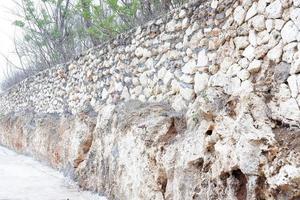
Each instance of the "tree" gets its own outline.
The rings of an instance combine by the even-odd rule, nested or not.
[[[18,72],[9,75],[8,82],[2,85],[4,89],[26,77],[31,75],[40,70],[54,66],[60,63],[64,63],[89,48],[100,44],[106,40],[114,37],[118,34],[135,26],[140,25],[149,20],[173,8],[182,4],[184,0],[14,0],[17,8],[16,16],[19,18],[13,23],[23,31],[23,38],[15,38],[15,51],[19,58],[21,65],[18,69]]]

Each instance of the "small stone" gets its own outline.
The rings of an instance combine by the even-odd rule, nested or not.
[[[220,64],[220,71],[223,71],[221,72],[226,73],[231,65],[234,63],[234,59],[233,61],[232,57],[225,57],[221,63]]]
[[[267,4],[266,0],[259,0],[257,6],[257,12],[260,14],[265,14],[265,9]]]
[[[193,55],[193,52],[189,47],[186,51],[186,55],[190,57]]]
[[[291,95],[290,90],[288,86],[286,84],[282,83],[283,84],[280,84],[278,95],[278,99],[282,101],[285,101],[289,99],[290,97],[291,99]]]
[[[289,43],[293,41],[296,41],[297,40],[297,36],[299,33],[299,32],[297,28],[293,22],[292,21],[288,21],[283,27],[281,31],[281,35],[284,43]]]
[[[135,86],[139,85],[139,79],[135,77],[132,79],[132,84]]]
[[[265,28],[265,19],[263,15],[257,15],[254,17],[249,21],[250,23],[256,31],[263,31]]]
[[[237,76],[243,81],[247,80],[250,76],[250,74],[248,70],[242,69],[244,70],[242,70],[239,72],[238,72]]]
[[[293,63],[292,61],[290,73],[293,74],[299,73],[300,71],[300,53],[298,50],[298,52],[294,54],[293,59]]]
[[[185,74],[184,74],[180,76],[180,80],[185,83],[190,83],[188,84],[194,83],[194,78],[192,76]]]
[[[125,86],[123,89],[122,93],[121,94],[121,99],[128,100],[130,97],[129,91],[127,87]]]
[[[224,88],[225,93],[227,93],[227,94],[236,96],[239,95],[240,88],[241,84],[241,82],[240,78],[236,77],[232,78],[231,77],[230,81]]]
[[[174,32],[175,30],[176,21],[174,19],[172,20],[166,24],[166,31],[169,32]]]
[[[70,71],[76,68],[76,65],[74,64],[70,64],[68,67]]]
[[[190,48],[194,48],[199,47],[199,43],[204,36],[203,32],[204,31],[200,30],[199,31],[194,33],[194,34],[191,38],[188,45]]]
[[[180,92],[180,83],[175,79],[173,79],[171,83],[171,88],[172,92],[176,93]]]
[[[180,94],[185,100],[190,101],[194,98],[195,94],[193,89],[185,86],[183,85],[181,85],[180,90]]]
[[[248,20],[257,14],[257,2],[253,2],[252,6],[251,6],[246,15],[245,21],[246,20],[247,21]]]
[[[247,10],[249,9],[253,2],[252,0],[241,0],[241,3],[243,7]]]
[[[239,60],[238,64],[244,69],[246,69],[248,67],[249,63],[248,59],[247,58],[243,58]]]
[[[224,74],[220,72],[219,72],[215,74],[209,78],[209,86],[216,87],[222,87],[226,86],[229,82],[229,77],[228,77]]]
[[[138,100],[143,101],[141,102],[146,102],[146,98],[145,95],[141,94],[140,96],[139,94]]]
[[[172,106],[177,112],[178,110],[178,112],[183,110],[186,109],[187,106],[185,101],[182,97],[181,95],[176,95],[172,104]]]
[[[243,22],[246,15],[246,12],[242,6],[238,6],[234,11],[233,16],[234,16],[234,20],[236,21],[238,25],[241,25]]]
[[[184,43],[180,42],[176,44],[175,47],[175,48],[179,50],[183,48],[183,44]]]
[[[204,67],[208,65],[208,58],[206,54],[206,50],[204,49],[203,49],[198,53],[198,57],[197,66],[202,67]]]
[[[294,42],[290,43],[284,46],[283,51],[283,53],[282,60],[288,63],[292,63],[294,58],[294,55],[297,51],[297,42]]]
[[[262,64],[261,60],[258,60],[256,59],[254,60],[250,63],[248,68],[247,68],[250,73],[255,73],[259,72],[260,68],[261,68],[261,64]]]
[[[300,8],[296,8],[292,9],[292,10],[290,14],[290,17],[291,19],[299,30],[300,30]]]
[[[295,7],[299,7],[300,5],[300,0],[294,0],[293,3],[293,4]]]
[[[212,0],[211,4],[211,8],[216,9],[218,5],[218,0]]]
[[[280,109],[280,114],[284,117],[288,119],[299,121],[300,117],[300,112],[299,107],[296,100],[293,98],[291,98],[284,102],[280,102],[279,111]]]
[[[191,60],[183,66],[182,71],[187,74],[194,74],[197,70],[196,66],[196,62],[195,60]]]
[[[274,21],[271,19],[267,19],[265,23],[266,23],[266,26],[267,32],[271,32],[274,26]]]
[[[122,91],[123,90],[123,86],[122,82],[117,82],[115,86],[115,90],[118,91]]]
[[[281,35],[279,31],[275,30],[274,30],[270,33],[270,37],[269,41],[267,45],[269,49],[272,48],[278,44],[281,39]]]
[[[261,45],[267,43],[268,43],[268,42],[270,39],[270,35],[268,31],[266,30],[263,31],[258,33],[257,36],[257,45]]]
[[[280,0],[275,0],[275,1],[271,3],[271,4],[267,6],[265,12],[266,10],[266,14],[268,18],[280,18],[282,14],[283,8],[282,9],[282,4]]]
[[[248,35],[249,42],[252,46],[256,47],[257,45],[256,39],[257,41],[257,39],[255,30],[250,30],[249,33],[249,37]]]
[[[267,55],[269,59],[275,61],[275,62],[279,62],[280,60],[280,58],[282,54],[282,44],[280,41],[280,43],[270,50]]]
[[[181,19],[186,17],[187,13],[188,12],[184,9],[183,9],[181,10],[180,11],[178,17],[181,18]]]
[[[164,85],[168,85],[170,82],[174,77],[173,73],[172,73],[169,71],[167,71],[164,76],[163,79],[163,81]]]
[[[281,31],[282,28],[285,23],[285,21],[281,19],[275,19],[274,22],[274,28],[279,31]]]
[[[208,84],[209,79],[209,75],[205,73],[196,73],[195,76],[194,85],[194,89],[196,93],[197,94],[198,94],[206,88]]]
[[[286,82],[286,81],[289,76],[290,69],[290,65],[289,64],[284,62],[280,62],[279,64],[275,66],[274,71],[274,78],[275,82],[279,83],[283,83]]]
[[[243,52],[242,55],[248,59],[250,61],[252,61],[255,56],[255,48],[253,46],[249,45]]]
[[[253,90],[253,85],[250,80],[246,80],[242,82],[241,85],[239,94],[242,98],[242,96],[246,96],[250,93],[253,92],[254,88]]]
[[[187,17],[183,19],[181,25],[183,30],[184,29],[185,29],[189,27],[190,23],[189,22],[189,18]]]
[[[234,42],[236,46],[237,49],[244,49],[249,45],[248,38],[247,36],[240,36],[242,37],[238,37],[234,38]]]
[[[219,66],[215,64],[211,65],[210,64],[208,69],[211,74],[216,74],[219,70]]]
[[[158,73],[158,77],[159,79],[163,79],[167,71],[165,67],[161,67],[163,68],[159,69]]]
[[[139,79],[142,86],[146,87],[148,84],[148,78],[146,74],[147,73],[143,73],[140,77]]]
[[[289,88],[290,88],[291,94],[292,97],[295,98],[297,97],[298,93],[297,77],[296,75],[291,75],[287,80]]]
[[[151,57],[152,54],[150,53],[152,52],[144,48],[140,47],[138,47],[135,51],[135,55],[138,57],[143,57],[147,58]]]
[[[102,99],[106,99],[107,98],[109,94],[107,90],[106,89],[105,87],[102,91],[101,97]]]

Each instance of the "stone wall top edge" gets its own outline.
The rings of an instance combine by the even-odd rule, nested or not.
[[[59,69],[64,68],[71,64],[88,55],[94,52],[97,52],[101,50],[105,50],[107,52],[105,53],[110,52],[109,47],[113,46],[113,48],[116,48],[120,46],[124,46],[124,44],[120,44],[119,41],[124,40],[132,40],[132,35],[130,34],[134,34],[139,28],[142,31],[146,29],[152,25],[158,20],[161,19],[162,23],[160,24],[165,24],[172,16],[175,12],[180,10],[183,9],[200,6],[200,5],[204,5],[206,3],[210,1],[208,0],[191,0],[179,7],[171,10],[167,13],[160,15],[153,19],[139,26],[129,29],[129,30],[119,34],[115,37],[106,41],[105,41],[99,45],[88,49],[76,56],[75,56],[69,61],[65,63],[61,63],[53,66],[54,67],[44,69],[26,78],[20,82],[16,84],[1,92],[0,93],[0,98],[5,95],[18,88],[26,82],[34,82],[35,77],[41,76],[46,73],[51,73],[51,71],[55,71]]]

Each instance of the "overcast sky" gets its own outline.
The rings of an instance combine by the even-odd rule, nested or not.
[[[15,28],[13,24],[12,24],[14,20],[15,17],[11,14],[13,8],[14,10],[14,5],[13,0],[0,0],[0,52],[0,81],[4,79],[4,74],[7,70],[6,63],[7,63],[5,59],[4,59],[2,55],[6,56],[13,61],[17,63],[17,59],[13,53],[14,50],[13,39],[15,32]]]

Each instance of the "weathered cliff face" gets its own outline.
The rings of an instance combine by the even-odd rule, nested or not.
[[[300,132],[300,7],[300,0],[245,0],[241,1],[227,0],[193,2],[170,13],[164,18],[155,20],[87,53],[63,67],[57,67],[40,73],[24,81],[0,97],[0,110],[2,114],[0,134],[1,143],[23,153],[32,155],[73,177],[82,187],[104,193],[112,199],[269,199],[300,199],[300,151],[298,146]]]
[[[111,199],[179,199],[296,199],[300,197],[300,168],[299,129],[294,130],[267,117],[268,110],[264,102],[258,96],[252,95],[235,103],[230,100],[218,111],[208,113],[198,110],[202,107],[197,104],[193,105],[186,116],[177,112],[165,104],[147,104],[136,101],[132,101],[118,105],[104,105],[98,107],[98,117],[94,111],[82,112],[76,116],[68,115],[59,117],[55,115],[23,114],[12,114],[1,119],[0,124],[0,142],[22,153],[29,154],[64,172],[76,180],[81,187],[107,195]],[[210,106],[205,103],[204,107]]]

